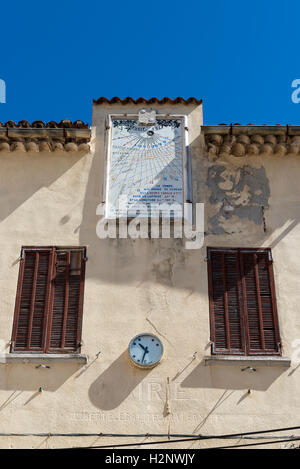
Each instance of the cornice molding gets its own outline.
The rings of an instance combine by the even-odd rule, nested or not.
[[[73,123],[66,119],[59,123],[51,122],[45,124],[41,121],[36,121],[30,125],[27,121],[20,121],[17,125],[14,121],[9,121],[5,124],[0,124],[0,152],[11,152],[15,151],[22,152],[54,152],[58,151],[77,152],[88,152],[90,148],[89,144],[91,132],[87,125],[80,121],[76,121]]]
[[[207,151],[212,155],[221,156],[231,155],[237,157],[242,157],[248,155],[257,155],[261,154],[268,155],[275,154],[273,155],[283,156],[287,154],[300,154],[300,126],[283,126],[279,125],[273,126],[261,126],[249,125],[245,126],[239,125],[220,125],[218,126],[202,126],[200,131],[204,134]]]

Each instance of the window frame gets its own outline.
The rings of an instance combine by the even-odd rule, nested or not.
[[[86,254],[87,246],[22,246],[19,261],[20,261],[16,295],[14,313],[10,350],[10,353],[23,354],[72,354],[81,352],[82,322],[84,298],[85,274],[86,263],[87,259]],[[56,277],[56,266],[57,252],[64,251],[69,253],[79,251],[82,253],[82,262],[80,272],[80,279],[77,327],[76,350],[65,347],[63,348],[51,348],[51,328],[52,324],[54,293],[55,288],[54,281]],[[19,318],[25,266],[25,251],[41,252],[46,251],[50,251],[50,255],[48,269],[44,310],[42,339],[42,343],[41,347],[35,349],[31,346],[24,348],[15,347],[17,337],[19,322]]]
[[[259,356],[263,357],[272,356],[282,356],[282,351],[280,335],[276,296],[272,254],[271,248],[261,248],[207,247],[207,259],[209,307],[210,329],[211,355],[241,356],[252,357]],[[213,272],[211,262],[211,252],[230,253],[236,253],[238,260],[238,268],[237,272],[238,278],[237,286],[239,301],[241,338],[241,350],[237,351],[230,349],[221,349],[216,348],[216,339],[215,316],[213,297]],[[242,258],[242,253],[261,253],[268,254],[269,263],[268,266],[268,271],[270,291],[270,295],[272,307],[272,316],[274,323],[274,333],[277,351],[263,350],[251,350],[250,343],[248,313],[246,302],[246,287],[244,278],[244,274]],[[261,333],[262,324],[260,324],[260,331]]]

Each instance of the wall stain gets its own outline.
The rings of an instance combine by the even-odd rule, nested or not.
[[[234,217],[251,221],[265,229],[265,224],[264,213],[261,208],[267,209],[269,207],[270,187],[265,168],[255,168],[247,166],[232,169],[221,165],[214,165],[208,169],[208,186],[211,191],[209,201],[217,210],[216,214],[209,218],[210,229],[210,233],[215,234],[224,234],[226,231],[223,226],[224,222],[229,220]],[[228,205],[232,206],[232,211],[225,210]]]

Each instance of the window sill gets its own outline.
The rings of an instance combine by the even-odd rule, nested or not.
[[[273,366],[289,368],[291,364],[291,359],[286,357],[260,356],[219,356],[210,356],[204,357],[204,361],[206,366],[215,366],[219,365],[234,366],[251,366],[256,367],[260,366],[269,367],[275,367]]]
[[[37,364],[46,363],[54,363],[73,362],[81,364],[86,364],[88,360],[88,356],[84,354],[76,354],[78,353],[70,354],[61,354],[27,353],[2,353],[0,356],[0,364],[17,363],[39,363]]]

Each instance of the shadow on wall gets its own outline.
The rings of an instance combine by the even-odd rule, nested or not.
[[[0,365],[0,390],[9,391],[34,391],[39,392],[40,387],[46,391],[54,392],[60,387],[73,375],[77,372],[82,365],[75,363],[57,363],[50,365],[50,368],[36,368],[37,365],[27,363],[25,364],[14,364]]]
[[[6,202],[1,204],[0,217],[0,222],[6,218],[29,199],[42,188],[48,188],[81,159],[84,158],[84,155],[69,153],[62,155],[54,152],[46,153],[37,153],[21,154],[17,152],[13,152],[8,154],[1,154],[0,162],[1,166],[0,181],[0,198]],[[36,212],[32,215],[36,216]]]
[[[258,367],[254,373],[248,370],[242,371],[243,367],[227,366],[206,366],[203,361],[181,382],[181,387],[186,388],[207,388],[218,389],[239,390],[243,390],[247,389],[261,391],[266,391],[286,370],[285,368],[273,367]]]
[[[239,390],[265,391],[285,372],[287,372],[286,368],[272,367],[258,367],[254,373],[247,370],[242,371],[243,367],[231,366],[206,366],[204,361],[198,364],[189,375],[184,378],[182,382],[178,379],[182,372],[186,371],[193,362],[193,360],[175,375],[171,381],[179,383],[181,388],[214,389],[219,389],[231,394]],[[89,397],[92,404],[100,409],[105,411],[112,410],[120,406],[137,387],[147,376],[152,370],[141,370],[133,366],[129,363],[128,354],[126,350],[92,383],[89,389]],[[248,391],[238,400],[237,405],[241,402],[249,395]]]
[[[96,225],[100,218],[96,214],[96,209],[101,200],[103,171],[101,157],[104,148],[96,147],[89,174],[83,208],[83,219],[79,229],[79,241],[81,245],[87,245],[89,260],[86,276],[117,284],[129,284],[133,282],[149,280],[168,285],[173,285],[172,275],[178,270],[183,270],[191,258],[201,255],[199,251],[186,250],[180,239],[152,240],[112,239],[100,240],[96,234]],[[250,158],[244,168],[234,167],[229,161],[218,164],[211,162],[203,151],[203,143],[200,137],[191,142],[193,182],[193,198],[195,202],[209,202],[212,207],[220,207],[212,222],[215,235],[220,231],[220,219],[231,222],[233,214],[224,212],[222,203],[226,198],[238,206],[233,213],[239,213],[241,222],[250,217],[257,225],[257,245],[262,245],[272,234],[268,227],[264,233],[262,205],[268,209],[270,194],[268,176],[268,170],[251,168]],[[6,202],[1,206],[0,221],[3,220],[41,189],[49,187],[86,155],[69,153],[62,158],[61,154],[51,153],[25,154],[12,153],[1,155],[0,194]],[[273,215],[272,223],[274,232],[286,225],[285,229],[272,244],[272,248],[299,223],[300,217],[297,203],[289,203],[286,208]],[[283,163],[278,156],[274,163],[276,173],[280,171],[281,185],[285,187],[288,199],[291,180],[294,187],[298,173],[295,167],[297,163],[293,157],[285,156]],[[207,294],[207,282],[191,275],[185,284],[177,283],[175,288],[191,288],[196,292]],[[70,214],[65,212],[60,221],[60,225],[68,226]],[[26,213],[26,217],[30,217],[30,213]],[[37,213],[33,213],[34,221]]]
[[[204,202],[207,221],[206,234],[215,235],[228,235],[248,232],[251,225],[251,233],[256,236],[256,248],[264,244],[274,232],[278,231],[278,236],[271,244],[272,248],[299,223],[300,219],[297,204],[291,203],[274,214],[274,205],[272,214],[269,213],[270,203],[270,190],[269,177],[274,178],[280,169],[279,163],[286,167],[282,184],[286,184],[286,196],[289,201],[289,181],[296,178],[295,163],[292,156],[286,156],[284,162],[276,162],[276,167],[270,175],[270,164],[260,159],[258,168],[253,167],[250,158],[244,166],[236,166],[230,161],[214,162],[210,161],[203,149],[202,141],[200,137],[191,143],[193,183],[193,202]],[[185,283],[179,282],[175,285],[173,281],[174,273],[184,269],[195,256],[200,260],[204,256],[204,250],[187,250],[180,239],[99,239],[96,234],[96,226],[100,218],[95,212],[102,199],[102,187],[103,171],[101,157],[104,150],[96,140],[95,153],[90,171],[83,210],[83,219],[79,230],[80,244],[88,246],[89,258],[87,277],[101,280],[114,284],[127,284],[149,280],[178,288],[190,288],[196,293],[207,295],[207,282],[199,277],[191,276]],[[234,204],[234,212],[225,212],[224,201]],[[272,217],[272,230],[268,222],[268,217]],[[282,233],[282,226],[289,225]],[[96,260],[101,258],[101,264]],[[291,166],[287,163],[291,159]],[[253,166],[258,165],[257,160]]]
[[[172,286],[174,269],[183,269],[188,261],[195,255],[195,251],[186,250],[181,239],[135,239],[130,238],[124,239],[98,239],[96,232],[96,226],[100,218],[96,213],[97,206],[102,202],[102,186],[103,172],[102,163],[103,147],[96,141],[95,153],[89,175],[83,211],[83,219],[79,230],[80,244],[88,246],[88,252],[89,262],[87,268],[87,278],[92,278],[102,280],[106,283],[119,284],[129,284],[137,282],[141,283],[151,281],[166,285]],[[192,274],[186,285],[176,284],[176,288],[192,288],[196,291],[207,286],[200,287],[198,282],[193,283]],[[159,180],[156,184],[163,183],[164,171],[158,175]],[[201,144],[196,141],[190,146],[195,147]]]
[[[125,351],[90,385],[89,392],[89,398],[93,405],[103,410],[110,410],[114,409],[120,405],[142,381],[147,376],[151,370],[141,370],[130,364],[127,351]]]
[[[103,149],[97,148],[89,173],[83,209],[83,218],[79,230],[79,244],[88,246],[88,261],[86,278],[119,285],[150,280],[177,289],[183,288],[207,297],[207,277],[201,274],[205,269],[201,251],[185,250],[182,241],[177,239],[155,240],[112,239],[100,240],[96,234],[96,226],[99,218],[96,214],[96,209],[101,200],[102,165],[100,156]],[[84,155],[69,154],[62,158],[60,154],[12,154],[1,155],[0,194],[5,202],[1,207],[0,220],[4,219],[42,188],[49,187],[81,159]],[[249,389],[266,390],[285,371],[275,368],[267,368],[252,374],[233,368],[207,367],[200,363],[182,383],[182,387],[191,388]],[[116,407],[136,388],[148,372],[128,367],[126,351],[90,386],[89,396],[92,403],[101,409],[108,410]],[[264,232],[263,215],[259,210],[259,205],[269,203],[269,191],[264,192],[256,178],[262,178],[263,184],[268,183],[268,171],[254,171],[253,176],[248,162],[247,171],[242,172],[242,182],[232,182],[232,188],[228,182],[235,176],[230,173],[226,176],[223,169],[210,173],[211,186],[217,185],[215,205],[222,204],[223,197],[228,197],[230,203],[232,191],[240,190],[244,192],[245,200],[235,199],[235,203],[249,203],[256,206],[253,219],[257,227],[257,246],[266,241],[273,232]],[[78,365],[55,364],[51,369],[36,369],[31,365],[9,365],[9,369],[4,373],[0,364],[0,389],[14,392],[31,390],[36,394],[40,386],[49,391],[55,391],[78,370]],[[196,156],[193,160],[193,186],[194,202],[207,201],[211,194],[207,194],[208,168],[213,165],[208,160],[206,155],[201,156],[200,138],[191,143],[191,153]],[[277,238],[277,242],[299,223],[300,217],[298,201],[277,213],[272,225],[274,231],[289,223],[289,227]],[[284,179],[279,170],[279,163],[288,169],[289,156],[284,156],[284,163],[277,158],[277,169],[288,194],[290,177],[294,181],[298,174],[292,165],[289,171],[285,168]],[[221,215],[230,223],[232,214],[223,213],[216,217],[214,223],[219,226]],[[61,224],[67,227],[71,217],[66,213],[61,219]],[[191,270],[186,267],[195,258],[194,265],[196,270]],[[241,218],[245,219],[247,210],[241,209]],[[176,282],[177,271],[181,274]],[[246,189],[250,186],[250,196]]]
[[[89,173],[82,212],[83,218],[79,229],[79,244],[88,246],[88,260],[87,277],[93,278],[116,284],[129,284],[137,281],[141,282],[150,280],[172,287],[174,272],[185,269],[191,258],[202,256],[199,251],[186,250],[180,239],[151,240],[115,239],[100,240],[96,234],[96,225],[100,218],[96,214],[96,208],[101,201],[103,172],[101,157],[104,148],[98,148],[96,143],[95,153]],[[193,202],[209,202],[212,207],[218,207],[218,213],[214,217],[212,222],[214,233],[223,232],[220,228],[220,219],[232,223],[233,214],[224,212],[222,203],[224,199],[242,205],[232,213],[239,213],[241,222],[250,218],[257,224],[257,245],[260,245],[268,239],[273,232],[264,232],[262,206],[269,207],[269,192],[268,170],[251,168],[250,159],[244,169],[231,167],[229,162],[223,163],[210,162],[203,150],[203,143],[200,137],[191,142],[193,182]],[[69,153],[62,158],[60,154],[52,153],[24,154],[12,153],[1,155],[0,194],[6,202],[1,206],[0,221],[6,218],[41,189],[49,187],[76,164],[87,155]],[[277,240],[272,243],[272,247],[292,230],[300,222],[298,204],[290,203],[285,210],[281,210],[272,221],[274,231],[286,225],[285,231],[281,232]],[[176,288],[188,288],[207,295],[207,282],[188,273],[186,283],[177,282]],[[285,156],[284,166],[285,170],[282,183],[286,188],[289,197],[289,181],[296,177],[295,162],[288,166],[289,157]],[[58,225],[58,231],[61,226],[67,227],[71,219],[69,213],[64,213]],[[276,159],[276,171],[280,171],[279,164],[284,164]],[[30,213],[26,213],[26,218],[30,217]],[[33,211],[34,223],[36,215]]]
[[[102,198],[102,190],[101,181],[103,177],[101,157],[103,149],[96,146],[89,177],[83,211],[83,218],[80,228],[80,244],[88,246],[88,261],[86,278],[101,282],[114,284],[115,286],[135,283],[139,286],[148,281],[168,287],[168,294],[172,294],[172,289],[186,289],[192,294],[208,297],[206,268],[203,258],[206,254],[206,249],[198,250],[186,250],[181,239],[136,239],[99,239],[96,234],[96,226],[99,219],[95,211]],[[291,204],[272,219],[272,230],[265,224],[263,206],[268,209],[270,202],[269,174],[261,158],[261,169],[252,169],[249,158],[244,169],[236,168],[229,162],[221,163],[211,162],[203,152],[201,137],[191,143],[193,182],[193,202],[208,202],[212,208],[220,211],[209,227],[208,235],[226,234],[219,224],[224,219],[234,227],[235,217],[230,213],[225,213],[222,200],[227,197],[231,202],[231,195],[235,195],[234,204],[242,204],[238,211],[239,217],[239,229],[245,229],[243,223],[251,223],[254,228],[252,235],[256,237],[256,248],[264,244],[276,230],[281,229],[289,220],[294,222],[271,244],[272,248],[300,222],[300,215],[296,204]],[[285,370],[278,368],[258,368],[256,373],[243,372],[237,367],[210,367],[200,363],[180,385],[184,388],[226,389],[230,391],[250,389],[265,391],[276,381]],[[90,387],[89,396],[91,401],[96,407],[106,410],[114,409],[123,402],[145,376],[145,372],[141,373],[137,370],[128,371],[127,358],[122,354]],[[296,176],[292,165],[285,175],[285,180]],[[287,165],[287,157],[280,163]],[[227,172],[226,165],[230,166],[231,170]],[[170,319],[175,319],[170,310]],[[228,244],[233,239],[228,236]],[[199,321],[203,312],[199,311]],[[289,196],[287,183],[287,201]],[[250,205],[249,210],[244,207]]]

